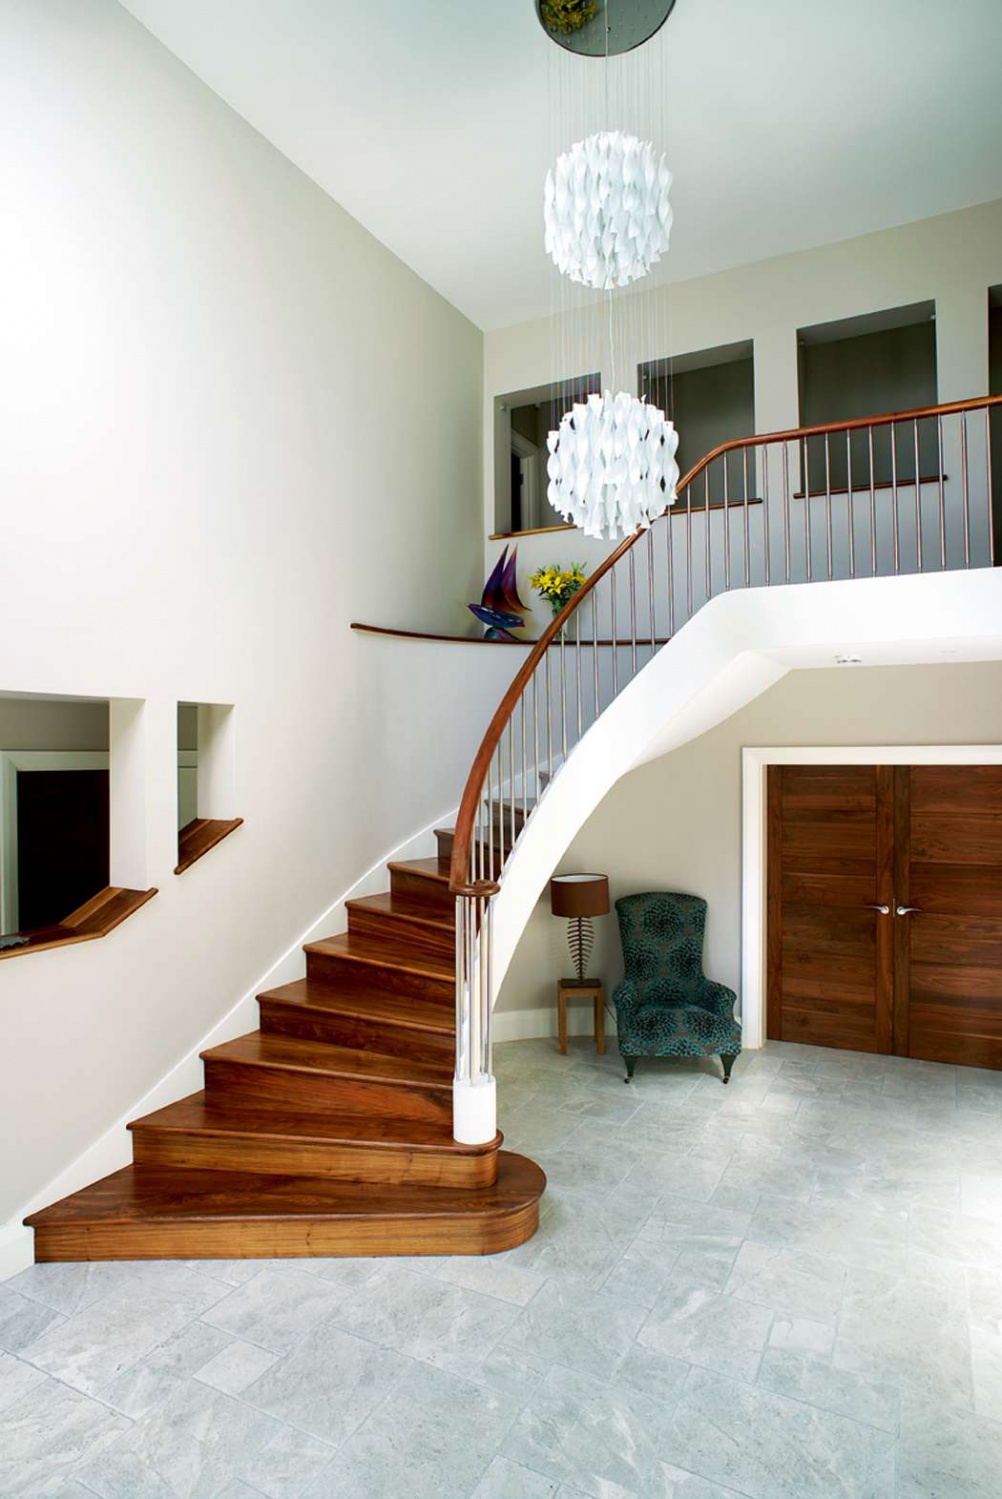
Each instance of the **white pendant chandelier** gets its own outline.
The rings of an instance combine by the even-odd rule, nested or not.
[[[651,142],[617,131],[592,134],[558,157],[555,168],[547,174],[544,197],[545,246],[557,268],[575,282],[603,291],[625,286],[646,275],[668,248],[673,216],[668,194],[673,180],[663,155],[658,156]]]
[[[612,541],[632,534],[639,527],[645,529],[675,501],[679,470],[675,459],[679,434],[660,410],[625,392],[590,394],[585,403],[577,403],[562,417],[558,430],[548,433],[548,499],[555,510],[589,536]]]

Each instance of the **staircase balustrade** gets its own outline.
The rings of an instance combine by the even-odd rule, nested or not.
[[[495,1134],[495,1100],[491,1061],[492,1007],[492,909],[511,854],[548,782],[613,699],[708,600],[730,590],[994,566],[1002,519],[993,506],[993,440],[1002,441],[1002,395],[731,441],[716,447],[680,480],[674,505],[648,529],[633,534],[608,556],[550,624],[515,676],[492,719],[469,774],[456,823],[449,884],[456,899],[456,1056],[453,1130],[458,1141],[482,1144]]]

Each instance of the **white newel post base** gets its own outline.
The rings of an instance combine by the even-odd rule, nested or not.
[[[453,1094],[453,1134],[456,1141],[461,1144],[476,1145],[491,1143],[496,1134],[496,1080],[492,1075],[473,1082],[454,1079]]]

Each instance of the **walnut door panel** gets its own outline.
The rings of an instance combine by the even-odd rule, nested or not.
[[[890,771],[872,766],[780,766],[769,770],[769,942],[768,1033],[771,1038],[869,1051],[889,1051],[891,1042],[892,932],[888,921],[872,907],[890,902],[893,873],[893,786]]]
[[[898,992],[907,991],[907,1054],[918,1058],[1002,1069],[1002,766],[932,766],[911,768],[909,782],[909,851],[901,872],[899,904],[919,909],[897,920],[907,936],[901,959],[908,969],[899,979]]]

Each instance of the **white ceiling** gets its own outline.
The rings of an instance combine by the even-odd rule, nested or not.
[[[551,115],[551,82],[597,93],[604,64],[567,58],[546,39],[535,18],[533,0],[123,0],[127,8],[216,92],[436,289],[485,329],[549,314],[553,292],[541,231],[541,185],[559,130]],[[631,56],[639,93],[657,65],[667,106],[665,147],[674,176],[675,227],[665,273],[676,281],[1002,197],[1002,0],[680,0],[659,39]]]

